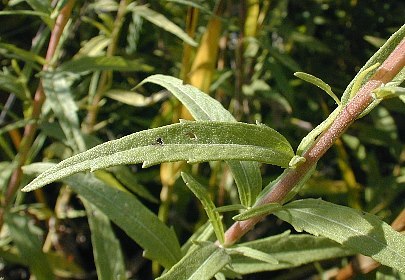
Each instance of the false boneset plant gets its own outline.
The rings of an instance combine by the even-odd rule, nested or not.
[[[365,115],[385,98],[402,95],[405,91],[400,86],[405,77],[405,27],[402,27],[374,54],[348,86],[340,100],[334,95],[329,86],[317,78],[305,73],[296,73],[296,76],[325,90],[337,102],[337,108],[317,127],[304,138],[295,153],[286,139],[278,132],[261,123],[253,124],[240,123],[216,100],[176,78],[163,75],[154,75],[147,78],[140,84],[153,83],[166,88],[188,109],[195,121],[183,121],[179,123],[138,132],[100,145],[55,164],[35,164],[25,167],[26,174],[46,170],[21,190],[25,192],[34,190],[55,181],[61,181],[68,185],[83,198],[89,206],[99,210],[120,227],[144,249],[144,256],[161,264],[166,269],[159,279],[211,279],[214,275],[217,279],[234,278],[246,273],[287,268],[332,257],[346,256],[358,253],[372,257],[376,261],[405,273],[405,237],[374,215],[318,199],[306,199],[291,201],[300,188],[314,172],[317,162],[333,144],[356,119]],[[232,171],[241,204],[216,208],[205,187],[190,172],[183,172],[181,176],[185,183],[200,201],[210,221],[203,226],[181,247],[174,231],[161,222],[153,213],[128,192],[109,185],[99,179],[93,171],[119,165],[141,163],[146,167],[164,162],[185,161],[192,163],[224,160]],[[237,243],[239,239],[270,213],[292,225],[297,231],[306,231],[312,235],[285,233],[249,242]],[[278,178],[262,189],[262,180],[258,163],[271,164],[283,167],[284,171]],[[234,218],[235,222],[226,231],[221,217],[221,211],[240,211]]]

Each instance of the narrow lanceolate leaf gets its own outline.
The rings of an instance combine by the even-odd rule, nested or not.
[[[55,278],[46,255],[42,251],[42,231],[29,220],[27,215],[23,216],[16,213],[7,213],[5,221],[15,244],[23,261],[27,263],[33,275],[38,279],[53,279]]]
[[[98,279],[103,280],[113,279],[122,280],[126,279],[125,274],[125,267],[124,260],[119,242],[115,236],[108,217],[97,208],[85,199],[81,199],[84,203],[91,232],[91,237],[92,241],[94,258],[97,272]]]
[[[260,170],[258,162],[234,161],[227,161],[230,169],[234,177],[236,183],[238,187],[240,201],[243,206],[247,207],[252,206],[256,200],[256,199],[262,188],[262,179]]]
[[[174,23],[161,14],[151,9],[144,5],[138,6],[129,5],[127,9],[144,18],[155,25],[173,34],[181,39],[185,42],[192,46],[197,46],[197,43],[184,31]]]
[[[142,60],[137,59],[135,60],[126,59],[122,57],[118,56],[106,57],[108,56],[91,57],[85,56],[74,60],[69,61],[64,63],[59,67],[58,66],[58,71],[65,71],[75,73],[81,73],[86,72],[106,70],[127,71],[137,71],[148,72],[153,70],[153,67],[150,66],[143,63]]]
[[[331,240],[323,237],[318,237],[306,234],[290,235],[288,231],[279,235],[239,244],[241,246],[251,248],[267,254],[272,258],[278,261],[278,263],[272,263],[254,259],[250,257],[239,254],[232,254],[232,267],[235,272],[243,274],[247,274],[265,271],[270,271],[296,267],[301,265],[332,258],[337,258],[354,254],[354,252]]]
[[[26,62],[32,62],[37,63],[42,65],[45,64],[45,59],[42,57],[38,55],[33,54],[33,53],[17,47],[11,44],[4,43],[0,43],[0,54],[1,54],[7,57],[17,58]]]
[[[233,217],[234,220],[239,221],[245,220],[258,216],[267,215],[281,208],[281,205],[278,203],[270,203],[265,205],[257,206],[253,207]]]
[[[403,25],[398,31],[394,33],[378,51],[372,56],[360,70],[353,80],[350,83],[345,90],[341,99],[343,105],[347,104],[352,94],[352,88],[356,85],[360,84],[360,87],[365,84],[368,80],[361,76],[361,73],[377,63],[382,63],[395,48],[402,40],[405,35],[405,25]],[[376,104],[370,104],[370,106],[376,106]],[[369,78],[372,74],[370,72]],[[392,85],[395,86],[397,85]]]
[[[274,214],[291,224],[298,230],[304,230],[315,235],[321,235],[331,239],[357,252],[371,257],[380,263],[399,270],[405,273],[405,236],[394,230],[387,224],[375,216],[367,213],[361,212],[357,210],[316,199],[306,199],[292,202],[284,206],[284,210],[276,211]]]
[[[158,219],[156,215],[153,213],[132,195],[126,192],[121,191],[107,185],[93,176],[93,174],[77,174],[64,180],[73,190],[84,198],[90,201],[110,219],[122,229],[136,242],[145,250],[145,256],[150,259],[155,260],[165,267],[168,268],[175,264],[181,257],[180,247],[174,231],[170,229]]]
[[[235,246],[237,247],[227,249],[228,253],[231,254],[241,255],[249,258],[267,263],[272,264],[279,264],[278,260],[274,258],[270,255],[261,251],[254,249],[250,247],[242,246]]]
[[[230,256],[226,253],[225,249],[219,247],[213,243],[208,244],[200,247],[195,250],[190,252],[186,255],[175,265],[166,273],[162,276],[156,279],[159,280],[176,280],[180,279],[185,280],[209,280],[219,271],[227,264],[230,262]]]
[[[310,74],[302,72],[297,72],[293,75],[303,80],[313,84],[326,92],[329,96],[333,98],[336,103],[336,104],[340,105],[340,101],[331,89],[331,87],[326,83],[320,79]]]
[[[45,72],[43,75],[42,82],[45,94],[51,107],[59,121],[61,127],[71,148],[77,153],[85,150],[86,146],[80,130],[79,119],[77,115],[77,111],[78,109],[74,100],[72,90],[72,84],[78,77],[78,75],[67,72]]]
[[[188,187],[196,196],[199,199],[203,206],[212,225],[218,241],[222,244],[224,243],[224,230],[220,215],[215,209],[216,208],[207,191],[201,184],[190,175],[182,171],[181,175],[184,181]]]
[[[146,78],[140,85],[148,82],[157,84],[163,86],[175,96],[189,111],[195,120],[202,121],[217,121],[236,122],[235,118],[218,101],[194,87],[190,85],[185,85],[182,80],[172,77],[158,74]],[[242,204],[247,207],[251,206],[256,198],[262,187],[262,180],[260,170],[258,164],[253,162],[249,162],[227,161],[235,179],[237,186],[240,199]]]
[[[143,163],[143,167],[148,167],[162,162],[185,161],[192,163],[217,160],[247,160],[256,161],[283,166],[287,166],[293,155],[293,151],[287,140],[276,131],[263,125],[256,125],[240,123],[210,122],[184,122],[167,126],[138,132],[128,136],[99,145],[85,152],[76,155],[63,161],[40,175],[22,190],[30,191],[62,178],[78,172],[100,169],[122,164],[128,164]]]
[[[157,84],[165,88],[173,94],[189,111],[195,120],[204,121],[217,121],[236,122],[232,114],[223,107],[220,102],[219,102],[208,95],[202,92],[198,89],[190,85],[184,84],[182,80],[169,76],[158,74],[150,76],[141,82],[137,87],[138,87],[146,83],[152,83]]]

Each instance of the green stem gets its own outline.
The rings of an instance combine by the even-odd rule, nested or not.
[[[92,133],[96,122],[99,108],[99,104],[106,90],[110,87],[110,83],[112,76],[112,71],[103,71],[101,74],[100,79],[97,90],[93,98],[89,107],[88,113],[83,127],[86,133]],[[125,15],[127,11],[127,7],[132,0],[121,0],[118,9],[116,17],[111,35],[111,41],[108,47],[106,52],[106,56],[109,57],[113,56],[116,52],[118,43],[119,36],[123,23],[125,19]]]
[[[334,143],[356,119],[373,101],[372,92],[373,90],[390,81],[402,70],[405,65],[405,39],[403,39],[378,69],[371,79],[365,84],[343,109],[334,121],[317,140],[303,155],[307,161],[295,168],[286,170],[284,175],[276,184],[270,192],[257,203],[258,206],[270,203],[281,202],[294,187],[317,162]],[[259,216],[251,219],[234,223],[226,232],[224,246],[228,246],[232,245],[255,226],[255,224],[262,220],[265,216]]]
[[[25,164],[37,130],[38,126],[36,122],[29,124],[25,127],[23,137],[18,149],[18,153],[16,157],[17,162],[17,166],[12,175],[9,182],[2,201],[1,202],[2,208],[0,212],[0,228],[2,228],[5,209],[8,207],[19,187],[23,173],[21,167]],[[52,31],[46,55],[46,62],[43,67],[43,71],[46,71],[49,67],[58,45],[64,29],[70,17],[73,6],[74,6],[75,0],[69,0],[62,9],[56,20],[55,24]],[[40,81],[34,97],[30,119],[37,119],[40,117],[42,106],[45,100],[45,96],[42,84],[42,82]]]

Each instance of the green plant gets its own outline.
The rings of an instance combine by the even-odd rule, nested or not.
[[[18,125],[26,126],[17,157],[10,155],[13,163],[6,169],[13,173],[3,196],[1,216],[11,232],[5,241],[2,254],[29,266],[38,279],[51,279],[56,269],[79,273],[80,269],[71,263],[67,269],[57,264],[61,262],[69,263],[65,257],[41,252],[40,231],[22,211],[35,209],[24,204],[12,206],[12,201],[21,184],[24,192],[36,190],[55,181],[61,181],[66,188],[61,189],[58,200],[77,192],[87,213],[73,213],[69,215],[85,215],[89,222],[97,272],[99,279],[125,278],[124,257],[110,221],[119,227],[144,250],[145,257],[164,267],[163,274],[155,269],[155,275],[162,279],[216,279],[235,278],[245,274],[289,268],[334,257],[344,257],[358,253],[370,256],[377,261],[405,274],[405,237],[374,215],[322,200],[309,198],[291,201],[315,172],[318,161],[355,120],[367,114],[384,99],[394,96],[402,97],[404,90],[400,86],[405,77],[405,26],[401,27],[369,60],[347,87],[341,99],[337,99],[330,86],[311,75],[297,72],[296,76],[313,84],[326,91],[338,104],[337,108],[301,141],[296,153],[285,137],[275,130],[261,123],[251,124],[236,121],[235,117],[212,97],[174,77],[158,74],[149,76],[136,86],[138,90],[148,84],[157,84],[174,95],[189,112],[194,120],[143,130],[121,138],[100,144],[101,140],[89,135],[97,130],[96,121],[101,100],[106,95],[117,97],[117,92],[109,91],[112,81],[112,71],[151,71],[151,67],[139,60],[129,60],[115,55],[118,35],[122,28],[124,15],[129,11],[142,16],[156,25],[163,17],[147,7],[131,5],[130,1],[121,1],[119,5],[106,1],[117,14],[115,21],[106,13],[103,28],[90,19],[86,19],[100,29],[110,27],[98,40],[108,42],[109,46],[103,54],[95,57],[78,55],[75,60],[56,65],[54,60],[58,44],[70,14],[75,1],[62,2],[54,11],[58,16],[53,28],[46,58],[34,56],[22,71],[16,64],[14,68],[20,80],[9,73],[3,73],[3,77],[8,79],[7,88],[32,105],[30,117],[14,124],[4,131],[10,131]],[[177,233],[157,217],[137,196],[153,202],[155,198],[123,164],[142,164],[142,168],[173,161],[187,161],[181,172],[181,179],[200,201],[208,218],[181,247]],[[198,173],[198,165],[191,164],[224,160],[236,184],[238,198],[232,203],[218,207],[207,185],[209,180]],[[269,213],[290,224],[298,231],[305,231],[312,234],[293,234],[286,232],[252,241],[238,241]],[[44,162],[30,163],[44,143],[46,135],[54,137],[66,147],[60,163]],[[90,93],[84,97],[88,109],[82,129],[72,91],[73,85],[89,74]],[[34,100],[30,100],[26,84],[20,81],[38,66],[34,63],[42,64],[41,79]],[[259,162],[284,167],[284,172],[262,189],[263,180]],[[28,60],[29,56],[20,49],[3,44],[3,48],[13,55]],[[195,42],[180,30],[174,28],[170,30],[192,46]],[[40,117],[43,121],[40,135],[33,141]],[[233,224],[225,231],[230,215],[234,210]],[[57,124],[45,121],[47,115],[57,118]],[[42,173],[28,184],[26,177]],[[17,253],[6,246],[13,243],[17,249]],[[41,108],[46,97],[49,107]],[[49,151],[58,152],[58,146]],[[256,1],[249,1],[254,8]],[[46,20],[53,20],[42,13]],[[212,162],[212,171],[217,169]]]

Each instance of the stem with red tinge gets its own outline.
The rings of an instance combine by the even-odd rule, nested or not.
[[[270,203],[281,202],[294,187],[310,170],[325,153],[366,108],[371,104],[374,99],[372,95],[373,90],[389,82],[402,70],[405,65],[405,39],[403,39],[377,70],[375,73],[342,110],[331,125],[322,133],[310,148],[309,147],[302,156],[307,160],[295,168],[289,168],[281,179],[273,186],[272,190],[257,203],[256,206],[262,205]],[[256,224],[262,220],[265,216],[259,216],[247,220],[235,222],[226,232],[224,246],[231,246],[244,235],[253,228]]]

